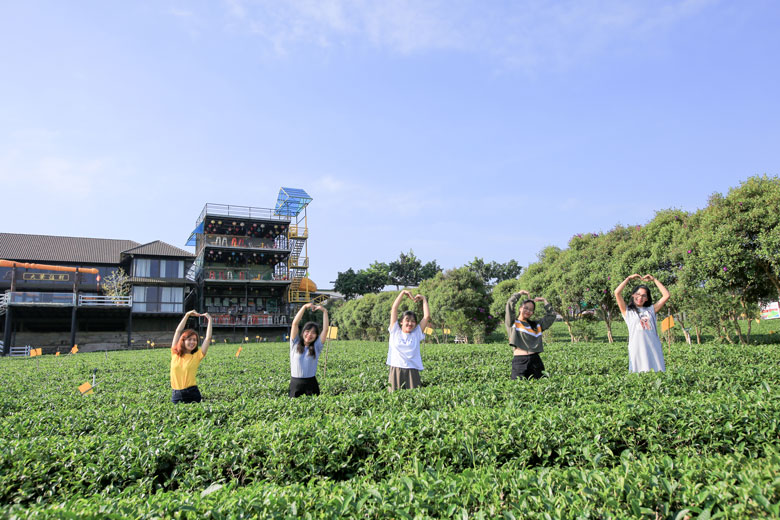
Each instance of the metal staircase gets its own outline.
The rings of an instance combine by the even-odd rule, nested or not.
[[[305,248],[308,235],[308,228],[297,225],[290,225],[288,231],[288,238],[291,251],[288,261],[288,273],[291,283],[288,290],[288,302],[293,303],[307,303],[311,299],[308,287],[302,288],[301,284],[306,275],[309,260],[305,252]]]
[[[4,315],[7,311],[8,301],[9,296],[8,292],[5,293],[1,295],[0,296],[0,316]]]

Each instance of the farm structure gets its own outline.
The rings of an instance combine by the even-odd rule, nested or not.
[[[0,266],[0,324],[4,354],[9,354],[12,346],[30,344],[42,347],[48,353],[78,344],[87,351],[106,348],[161,346],[167,343],[183,312],[192,309],[210,313],[219,339],[229,341],[283,339],[289,332],[290,317],[304,302],[325,300],[328,296],[315,294],[316,287],[306,276],[309,265],[307,244],[308,228],[306,208],[312,199],[303,189],[281,188],[274,209],[206,203],[196,222],[196,226],[186,245],[195,247],[195,254],[158,240],[146,244],[125,240],[0,233],[0,258],[11,262],[6,266]],[[123,294],[109,294],[105,284],[120,268],[127,274]]]
[[[275,209],[207,203],[196,221],[196,226],[187,244],[196,247],[196,258],[188,277],[197,283],[199,311],[212,315],[215,335],[233,341],[245,338],[250,341],[282,339],[288,334],[291,317],[302,304],[318,298],[315,287],[306,276],[309,265],[307,242],[308,236],[307,205],[313,200],[304,190],[281,187]],[[206,323],[201,317],[201,326]]]
[[[136,241],[60,236],[0,233],[0,258],[7,260],[0,268],[0,326],[3,330],[4,355],[9,354],[12,345],[29,343],[52,350],[71,346],[80,342],[102,347],[132,346],[134,331],[152,339],[174,327],[194,286],[184,275],[194,259],[191,253],[161,241],[140,244]],[[125,291],[121,294],[106,295],[104,283],[121,268],[127,274]]]

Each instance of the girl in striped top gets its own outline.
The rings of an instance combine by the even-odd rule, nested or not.
[[[538,353],[543,352],[542,332],[547,329],[555,322],[557,315],[552,306],[545,298],[539,297],[532,299],[525,299],[521,304],[519,313],[515,314],[515,305],[522,295],[530,296],[528,291],[521,290],[510,297],[506,304],[505,325],[510,345],[513,349],[513,355],[511,379],[521,378],[541,378],[545,367]],[[539,322],[530,319],[535,311],[535,303],[540,301],[544,303],[546,314]]]

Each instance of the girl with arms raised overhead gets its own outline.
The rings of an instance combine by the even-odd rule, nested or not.
[[[529,296],[529,291],[521,290],[510,297],[506,304],[505,317],[505,325],[510,345],[513,349],[511,379],[524,378],[540,379],[544,370],[544,365],[539,354],[543,351],[542,333],[554,323],[557,316],[551,304],[544,297],[539,297],[532,299],[526,299],[522,302],[518,314],[515,313],[515,305],[522,295]],[[545,315],[539,323],[531,319],[535,311],[535,302],[543,302],[545,306]]]
[[[427,326],[430,319],[430,313],[427,300],[421,293],[413,297],[410,291],[404,290],[399,293],[392,306],[391,311],[389,331],[390,335],[389,348],[386,364],[390,367],[388,380],[390,392],[404,388],[416,388],[421,385],[419,372],[423,369],[420,350],[420,344],[424,337],[423,331]],[[416,314],[412,311],[407,311],[402,314],[399,324],[398,315],[398,308],[405,295],[414,301],[423,303],[423,318],[418,324]]]
[[[321,306],[308,303],[301,307],[292,322],[290,336],[290,355],[291,377],[289,392],[289,397],[298,397],[304,395],[320,395],[320,390],[316,376],[318,359],[323,347],[329,325],[328,310]],[[314,311],[319,311],[323,313],[323,324],[322,331],[316,322],[307,322],[299,333],[299,325],[303,315],[308,308]]]
[[[628,327],[629,339],[629,372],[666,371],[661,342],[657,334],[656,321],[656,315],[663,307],[671,295],[661,282],[651,275],[641,276],[637,274],[631,274],[613,291],[619,308]],[[631,294],[627,305],[621,294],[628,282],[634,279],[654,282],[662,295],[661,299],[653,305],[651,291],[646,285],[642,284],[635,287]]]
[[[170,376],[172,391],[171,401],[175,403],[184,402],[182,403],[200,402],[202,398],[196,383],[196,375],[199,364],[205,356],[211,342],[212,332],[212,320],[209,314],[200,314],[192,309],[184,315],[174,334],[171,350]],[[198,333],[192,329],[183,330],[190,316],[197,317],[204,316],[207,320],[207,330],[202,345],[198,349]]]

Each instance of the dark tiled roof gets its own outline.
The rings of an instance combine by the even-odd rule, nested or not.
[[[120,264],[121,253],[125,250],[138,247],[140,243],[130,240],[124,240],[38,235],[6,233],[0,233],[0,258],[8,260],[25,261],[85,263],[90,264]]]
[[[189,252],[158,240],[123,251],[123,253],[128,254],[147,256],[182,257],[191,258],[195,256]]]
[[[192,258],[193,254],[160,241],[155,241],[143,245],[131,240],[123,240],[24,234],[0,233],[0,259],[35,262],[53,262],[95,264],[119,264],[123,253],[151,256],[179,257]]]

